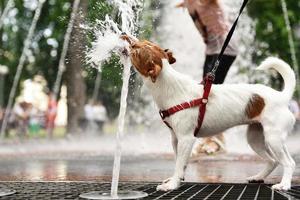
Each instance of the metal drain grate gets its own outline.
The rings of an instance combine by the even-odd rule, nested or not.
[[[295,186],[291,188],[292,189],[286,192],[284,192],[295,199],[300,199],[300,186]]]
[[[144,199],[185,200],[183,199],[190,200],[233,200],[237,199],[244,200],[266,200],[264,199],[273,200],[277,200],[300,199],[300,186],[295,186],[289,192],[283,193],[273,192],[268,185],[260,184],[215,184],[183,183],[181,187],[177,190],[166,192],[160,192],[156,191],[157,183],[128,182],[128,183],[120,183],[120,189],[126,190],[135,190],[147,192],[150,195]],[[79,199],[79,194],[95,190],[110,190],[110,183],[82,182],[1,182],[0,187],[14,189],[18,192],[13,195],[0,198],[1,199],[9,199],[13,200],[24,199]]]

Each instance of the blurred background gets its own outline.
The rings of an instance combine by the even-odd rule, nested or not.
[[[120,18],[110,1],[100,0],[47,0],[43,2],[36,0],[0,0],[0,124],[1,128],[0,151],[0,178],[7,180],[16,179],[45,180],[81,180],[83,176],[88,179],[97,179],[96,174],[108,180],[112,163],[117,127],[122,81],[122,68],[117,57],[113,57],[99,68],[86,62],[86,53],[96,39],[95,32],[98,23],[108,14],[117,22]],[[225,83],[263,83],[279,90],[282,86],[282,79],[275,73],[261,73],[254,70],[262,60],[271,55],[280,57],[291,65],[299,77],[298,62],[300,54],[300,2],[293,0],[277,1],[261,0],[252,0],[248,5],[240,20],[234,36],[238,39],[238,56],[231,69]],[[161,121],[151,96],[144,86],[138,74],[132,69],[129,86],[128,107],[126,115],[125,135],[123,139],[123,150],[125,166],[124,174],[130,176],[142,168],[147,168],[146,175],[138,178],[151,180],[161,176],[156,166],[166,165],[165,169],[172,168],[172,150],[169,131]],[[174,7],[180,0],[143,0],[136,33],[139,38],[157,42],[162,47],[171,49],[177,59],[175,69],[189,75],[194,79],[201,81],[205,45],[186,9]],[[236,127],[226,132],[224,153],[197,155],[196,159],[212,159],[220,160],[219,166],[230,160],[245,160],[259,162],[246,142],[245,127]],[[299,109],[300,91],[299,84],[290,107],[298,121],[288,140],[289,147],[295,156],[300,150],[300,113]],[[231,22],[235,19],[242,2],[234,0],[223,1]],[[202,170],[193,165],[189,169],[192,175]],[[231,175],[238,179],[228,168],[224,173],[226,178]],[[204,179],[219,181],[220,177],[212,175]],[[236,167],[247,166],[247,163],[237,163]],[[152,161],[159,156],[158,164]],[[74,13],[74,6],[77,1],[77,8]],[[194,180],[191,174],[189,180]],[[152,177],[153,172],[156,176]]]

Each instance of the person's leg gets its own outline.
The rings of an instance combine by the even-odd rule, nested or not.
[[[224,83],[224,81],[230,68],[234,61],[236,57],[237,56],[224,55],[223,56],[220,61],[220,64],[216,72],[215,77],[214,84],[220,84]]]
[[[19,130],[20,137],[21,139],[25,139],[27,132],[27,126],[26,128],[27,125],[25,120],[21,119],[20,122],[20,132]]]
[[[54,124],[54,119],[52,117],[48,117],[47,119],[46,126],[47,136],[50,140],[51,139],[53,138]]]
[[[101,135],[102,133],[103,135],[103,128],[104,122],[103,121],[99,121],[98,124],[99,130]]]

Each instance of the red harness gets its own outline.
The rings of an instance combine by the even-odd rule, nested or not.
[[[197,125],[194,131],[194,136],[196,136],[200,129],[202,125],[204,118],[206,110],[206,105],[208,101],[208,98],[211,88],[214,79],[214,75],[210,73],[204,78],[204,90],[202,98],[195,99],[191,101],[180,104],[172,107],[166,110],[160,110],[159,113],[164,123],[171,129],[173,129],[167,121],[164,119],[182,110],[194,107],[199,106],[198,124]]]

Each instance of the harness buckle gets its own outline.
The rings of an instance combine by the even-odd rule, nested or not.
[[[202,102],[203,104],[207,104],[208,103],[208,99],[204,98],[202,98]]]

